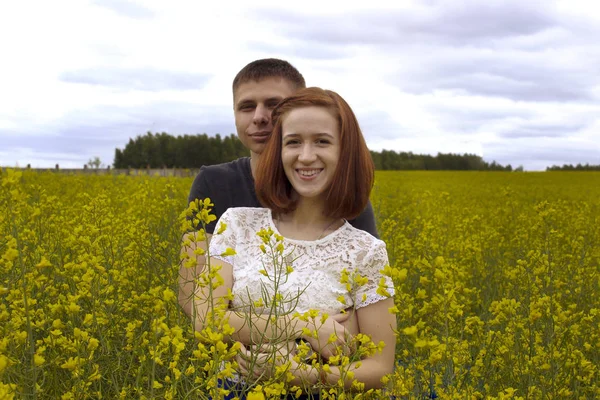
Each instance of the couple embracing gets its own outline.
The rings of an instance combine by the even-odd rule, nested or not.
[[[206,291],[194,284],[195,275],[201,274],[207,262],[221,265],[220,274],[224,284],[209,294],[214,298],[227,299],[228,309],[224,317],[235,332],[226,339],[239,343],[236,379],[220,382],[227,388],[238,389],[245,382],[256,382],[270,378],[275,366],[286,365],[290,374],[290,385],[302,388],[304,398],[319,398],[310,389],[338,385],[351,391],[363,385],[365,390],[382,387],[381,378],[394,370],[396,317],[388,311],[393,305],[393,283],[381,273],[388,261],[385,245],[377,236],[373,212],[369,199],[374,177],[373,162],[354,113],[344,99],[335,92],[318,88],[307,88],[301,74],[285,60],[265,59],[252,62],[242,69],[233,81],[234,116],[238,137],[250,151],[250,157],[223,164],[203,167],[194,181],[188,200],[211,198],[218,221],[206,225],[211,261],[193,251],[198,247],[206,248],[206,242],[195,242],[181,250],[196,260],[196,268],[181,268],[179,302],[188,315],[198,316],[197,329],[203,329],[202,317],[209,312]],[[243,306],[259,301],[273,280],[269,275],[275,267],[265,253],[264,240],[255,233],[266,230],[276,236],[285,249],[291,273],[279,282],[278,290],[284,298],[293,298],[295,313],[272,319],[252,314],[250,324]],[[351,344],[358,335],[366,335],[375,344],[384,343],[379,350],[355,359],[343,368],[333,361],[325,369],[310,360],[318,359],[322,362],[352,353],[356,348]],[[287,331],[287,343],[274,343],[269,340],[273,328]],[[298,316],[311,310],[318,313],[321,326],[315,331],[309,320]],[[235,255],[223,255],[228,248],[235,249]]]

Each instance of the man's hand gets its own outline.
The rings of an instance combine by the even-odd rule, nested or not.
[[[260,346],[254,346],[250,349],[240,343],[241,347],[236,358],[239,368],[240,375],[250,382],[260,382],[275,378],[276,367],[281,366],[289,361],[291,370],[296,370],[298,365],[293,359],[295,345],[295,341],[286,341],[280,344],[274,345],[264,344]]]

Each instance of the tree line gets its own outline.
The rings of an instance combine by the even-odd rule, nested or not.
[[[555,165],[546,168],[546,171],[600,171],[600,165],[591,165],[587,163],[585,165],[579,164],[578,163],[575,167],[571,164],[565,164],[562,166]]]
[[[411,152],[397,152],[390,150],[382,150],[381,152],[371,151],[372,157],[377,170],[468,170],[491,171],[514,171],[510,164],[504,166],[493,161],[490,163],[484,161],[482,157],[472,154],[465,154],[439,153],[435,156],[424,154],[414,154]],[[515,171],[522,171],[523,167],[518,167]]]
[[[199,168],[204,165],[211,165],[230,161],[248,155],[248,151],[234,134],[222,137],[218,134],[212,137],[205,134],[177,136],[176,137],[163,132],[154,134],[148,132],[147,134],[138,136],[134,139],[130,139],[124,149],[116,149],[113,166],[118,169],[125,168]]]
[[[240,157],[248,156],[249,152],[242,144],[234,134],[222,137],[218,134],[210,137],[206,134],[194,135],[174,136],[164,133],[148,133],[129,140],[123,150],[116,148],[113,166],[118,169],[127,168],[199,168],[204,165],[211,165],[231,161]],[[384,150],[380,152],[371,151],[376,170],[475,170],[498,171],[513,171],[511,165],[504,166],[495,162],[489,163],[485,161],[479,156],[472,154],[447,154],[439,153],[435,156],[418,154],[410,152],[397,152],[390,150]],[[522,170],[521,166],[515,170]]]

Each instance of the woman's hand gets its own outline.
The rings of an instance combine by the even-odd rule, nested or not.
[[[343,355],[351,355],[354,350],[351,342],[354,332],[358,333],[358,328],[356,318],[354,312],[346,312],[337,314],[330,316],[324,321],[322,325],[316,327],[317,338],[311,335],[302,335],[302,339],[309,342],[314,351],[320,354],[324,359],[328,359],[333,356],[338,355],[340,349]]]
[[[236,360],[240,367],[240,374],[249,380],[256,381],[263,381],[273,377],[276,367],[280,366],[289,361],[291,370],[295,371],[299,365],[292,359],[296,352],[296,342],[292,340],[275,345],[265,344],[247,347],[240,343],[241,347]],[[325,359],[338,354],[338,348],[345,355],[351,355],[355,350],[351,342],[354,335],[359,332],[358,324],[355,311],[350,311],[329,316],[321,326],[317,326],[317,337],[302,336],[310,345],[315,352]],[[335,335],[336,340],[330,343],[331,334]]]

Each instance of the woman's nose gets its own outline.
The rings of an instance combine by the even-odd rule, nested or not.
[[[305,144],[302,148],[299,157],[299,161],[306,163],[314,161],[316,158],[316,154],[314,151],[313,147],[309,144]]]

